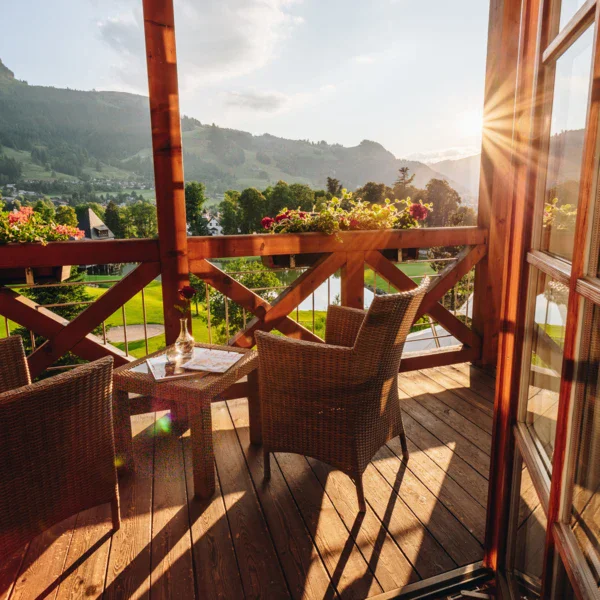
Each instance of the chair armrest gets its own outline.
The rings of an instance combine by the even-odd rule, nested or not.
[[[368,312],[364,310],[333,305],[329,305],[327,313],[326,330],[326,335],[325,340],[326,344],[349,347],[353,347],[355,343],[357,335],[367,313]]]
[[[6,392],[30,384],[31,382],[28,366],[23,346],[21,337],[15,335],[0,340],[0,393]]]

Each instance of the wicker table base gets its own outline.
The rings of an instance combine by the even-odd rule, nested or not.
[[[243,377],[248,376],[248,394],[251,443],[261,444],[261,423],[257,368],[259,359],[256,351],[232,347],[196,344],[197,347],[219,349],[238,352],[244,356],[224,374],[200,373],[195,377],[162,382],[157,382],[145,367],[145,358],[120,367],[113,372],[113,413],[118,466],[120,471],[130,471],[134,469],[133,458],[131,418],[133,402],[129,397],[130,393],[140,394],[155,401],[168,403],[179,421],[188,419],[191,435],[195,496],[205,499],[213,495],[215,488],[211,409],[211,403],[220,399],[222,394]],[[162,350],[149,356],[155,356],[166,352]]]

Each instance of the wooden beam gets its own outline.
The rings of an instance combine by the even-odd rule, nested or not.
[[[500,322],[500,312],[503,280],[499,275],[502,271],[507,245],[507,220],[509,209],[513,173],[512,168],[512,142],[520,26],[522,0],[491,0],[488,39],[484,105],[484,125],[483,130],[478,208],[478,226],[489,230],[489,246],[487,255],[477,266],[475,275],[473,328],[483,339],[482,363],[492,365],[496,363]]]
[[[471,362],[475,360],[479,357],[479,352],[477,349],[459,345],[422,352],[412,352],[404,353],[400,365],[400,373],[405,372],[443,366],[451,365],[466,362]]]
[[[55,336],[67,325],[68,321],[29,299],[8,288],[0,288],[0,314],[41,336],[47,338],[51,338]],[[91,361],[108,356],[112,356],[115,362],[115,366],[120,366],[129,362],[133,359],[125,356],[124,352],[109,344],[102,343],[101,339],[92,334],[88,334],[72,348],[72,352],[85,360]]]
[[[438,275],[439,275],[430,286],[417,313],[416,320],[425,314],[430,312],[431,308],[437,304],[449,290],[453,288],[486,254],[487,248],[485,245],[479,245],[472,248],[468,247],[464,248],[457,256],[457,262],[448,264]]]
[[[122,280],[111,288],[97,300],[89,306],[66,326],[36,349],[28,358],[29,367],[33,379],[62,356],[76,346],[79,341],[116,311],[156,277],[160,271],[158,263],[142,263]]]
[[[341,305],[346,307],[364,309],[364,257],[365,253],[362,251],[346,253],[346,262],[342,268],[341,273]]]
[[[340,232],[336,235],[329,235],[320,233],[247,235],[196,237],[190,237],[188,241],[189,257],[192,268],[195,260],[215,258],[258,256],[288,254],[346,252],[376,250],[388,248],[426,248],[440,246],[478,245],[487,243],[487,228],[469,227],[448,227],[446,228],[422,228],[402,230],[352,231]]]
[[[441,325],[459,341],[468,346],[479,349],[481,344],[479,336],[441,305],[436,303],[429,308],[429,314]],[[365,261],[370,266],[382,277],[400,291],[414,289],[418,285],[400,270],[397,266],[387,259],[379,251],[365,252]]]
[[[175,307],[182,302],[177,291],[189,282],[187,231],[178,84],[173,0],[143,0],[144,27],[146,48],[155,181],[159,239],[165,333],[167,345],[173,343],[178,336],[180,314]]]
[[[503,284],[498,343],[498,361],[489,481],[484,564],[496,571],[505,569],[512,487],[515,444],[513,426],[516,421],[518,407],[523,345],[528,273],[526,255],[531,246],[533,208],[536,189],[536,167],[539,163],[540,136],[531,132],[534,125],[541,122],[539,115],[540,104],[537,100],[538,56],[537,50],[540,46],[540,16],[541,0],[530,0],[524,3],[522,14],[520,2],[493,0],[491,16],[496,22],[494,43],[490,39],[489,53],[502,54],[502,34],[508,39],[517,36],[510,12],[521,14],[522,24],[519,45],[519,77],[516,94],[515,111],[512,120],[509,111],[510,102],[503,102],[499,115],[504,113],[514,126],[514,135],[512,139],[505,132],[497,139],[510,147],[512,162],[512,177],[504,181],[497,180],[507,206],[506,228],[507,236],[503,264],[496,269],[495,275]],[[486,141],[488,158],[493,155],[494,141],[491,134]],[[483,308],[488,290],[482,289],[479,296],[479,308]],[[482,174],[490,187],[494,182],[490,178],[492,174],[482,168]],[[486,97],[491,109],[493,97],[491,93]],[[514,68],[509,65],[509,86]],[[490,66],[500,68],[495,58]]]
[[[334,253],[332,254],[324,254],[311,268],[304,272],[287,288],[278,297],[263,317],[252,319],[246,328],[238,333],[230,340],[228,344],[243,347],[251,347],[255,344],[254,337],[255,332],[259,330],[268,331],[278,327],[285,318],[324,281],[342,267],[345,261],[345,253]]]
[[[263,318],[272,307],[271,304],[240,283],[231,276],[206,260],[194,262],[195,270],[191,271],[220,292],[252,314],[259,318]],[[278,325],[278,329],[288,337],[316,342],[322,342],[321,338],[289,317],[285,317]]]
[[[120,263],[134,263],[146,261],[153,262],[159,260],[158,241],[149,239],[129,240],[84,241],[51,242],[44,246],[32,243],[0,245],[0,269],[6,268],[47,267],[66,265],[94,265]]]

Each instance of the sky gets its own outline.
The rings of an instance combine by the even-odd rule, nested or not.
[[[480,146],[489,3],[485,0],[175,0],[181,111],[205,123],[296,139],[307,139],[352,146],[367,138],[380,143],[398,157],[430,161],[476,154]],[[115,90],[147,94],[141,0],[0,0],[3,24],[0,40],[0,59],[20,78],[32,84],[80,89]]]

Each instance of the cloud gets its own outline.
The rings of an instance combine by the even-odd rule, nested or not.
[[[204,85],[251,73],[265,66],[276,57],[280,46],[304,20],[290,11],[300,0],[179,0],[176,4],[176,26],[180,84],[183,90],[192,90]],[[145,76],[145,59],[142,16],[137,3],[130,2],[127,12],[113,4],[116,14],[98,21],[99,36],[115,53],[115,72],[121,84],[130,85],[140,70]]]
[[[375,62],[376,60],[375,55],[364,54],[362,55],[358,55],[353,58],[353,61],[358,64],[365,65],[371,64]]]
[[[456,160],[478,154],[481,150],[481,147],[475,146],[456,146],[454,147],[411,154],[405,157],[407,160],[411,160],[432,164],[446,160]]]
[[[227,92],[225,95],[225,104],[228,106],[237,107],[254,111],[265,112],[276,112],[283,108],[289,101],[289,97],[283,94],[275,92],[273,93],[247,92]]]
[[[331,84],[327,84],[317,89],[288,95],[277,91],[258,91],[254,90],[236,91],[228,91],[223,93],[224,105],[234,109],[249,112],[274,113],[279,113],[310,104],[316,103],[335,92],[335,86]]]

